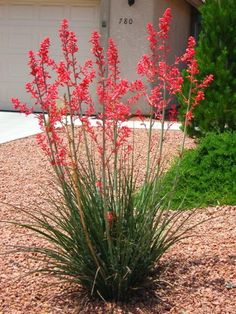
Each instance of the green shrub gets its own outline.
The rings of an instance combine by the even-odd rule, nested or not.
[[[214,80],[210,88],[206,90],[206,98],[201,105],[193,109],[194,118],[188,126],[187,131],[190,136],[203,136],[208,132],[223,132],[226,130],[236,130],[236,79],[235,75],[236,71],[236,38],[235,34],[236,14],[236,5],[235,0],[220,1],[212,0],[208,0],[201,8],[202,20],[202,29],[200,35],[196,54],[199,65],[200,72],[199,79],[203,78],[206,74],[211,73],[214,75]],[[182,107],[179,118],[183,121],[181,115],[186,109],[186,105],[183,100],[179,99]],[[188,94],[189,81],[185,80],[186,90]]]
[[[163,193],[169,191],[173,183],[174,178],[177,171],[179,172],[179,177],[171,205],[172,208],[192,208],[201,206],[222,205],[231,205],[236,204],[236,134],[234,133],[224,132],[226,133],[218,134],[211,133],[201,140],[199,146],[195,149],[185,151],[182,160],[176,159],[173,165],[162,178]]]

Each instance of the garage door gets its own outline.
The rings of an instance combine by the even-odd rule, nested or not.
[[[28,50],[38,51],[39,43],[46,37],[50,37],[52,45],[51,50],[53,58],[61,59],[60,52],[60,43],[58,37],[58,29],[63,18],[67,18],[70,22],[70,27],[74,30],[78,37],[80,50],[80,58],[81,62],[90,57],[90,45],[88,42],[92,31],[99,28],[99,1],[95,0],[87,1],[49,1],[20,1],[20,5],[16,2],[5,1],[5,5],[0,3],[0,110],[12,110],[11,97],[19,97],[22,101],[30,103],[30,99],[24,89],[25,83],[32,79],[28,75],[29,70],[27,66],[28,58]]]

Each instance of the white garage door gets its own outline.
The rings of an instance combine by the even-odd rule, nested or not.
[[[63,18],[67,18],[70,23],[70,28],[75,32],[78,37],[80,50],[79,54],[81,62],[90,57],[90,45],[88,41],[93,30],[98,30],[99,26],[99,0],[82,1],[78,0],[73,2],[60,0],[54,1],[18,1],[21,3],[6,1],[4,5],[0,3],[0,110],[12,110],[11,97],[17,97],[26,102],[30,102],[30,96],[26,94],[24,87],[26,82],[31,80],[28,74],[29,70],[27,65],[28,59],[28,50],[38,51],[39,43],[46,37],[50,37],[52,45],[51,49],[52,55],[55,59],[60,59],[60,43],[58,37],[58,30]]]

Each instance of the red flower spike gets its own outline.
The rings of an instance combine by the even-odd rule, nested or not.
[[[169,34],[170,24],[172,18],[171,13],[171,9],[169,8],[167,8],[163,15],[159,20],[159,26],[160,30],[159,35],[161,39],[167,39]]]
[[[96,182],[96,187],[100,189],[102,188],[102,184],[101,180],[100,180]]]
[[[193,118],[194,117],[192,111],[189,111],[185,114],[187,121],[191,121]]]
[[[147,31],[149,36],[148,37],[149,45],[151,50],[155,50],[157,43],[158,39],[157,38],[157,33],[152,23],[148,23],[147,26]]]
[[[171,107],[171,108],[168,113],[169,117],[169,121],[172,122],[178,121],[177,120],[177,113],[178,115],[177,107],[174,103]]]
[[[147,24],[148,37],[150,49],[150,53],[143,56],[138,64],[137,73],[142,76],[146,77],[147,81],[153,85],[153,89],[144,88],[143,93],[147,100],[150,107],[150,114],[154,115],[156,119],[162,119],[164,111],[165,111],[172,101],[173,96],[182,91],[183,79],[181,73],[177,67],[180,60],[177,60],[173,65],[169,65],[167,61],[168,61],[169,48],[167,44],[167,40],[169,35],[170,23],[172,18],[170,9],[167,9],[159,20],[159,30],[157,31],[152,24]],[[167,93],[169,97],[166,97]]]
[[[18,99],[14,98],[12,98],[12,102],[14,106],[15,109],[20,111],[20,112],[25,114],[26,115],[32,114],[33,110],[33,109],[28,107],[26,104],[22,104]]]
[[[112,211],[108,211],[107,214],[107,220],[110,224],[113,220],[114,218],[114,215]]]

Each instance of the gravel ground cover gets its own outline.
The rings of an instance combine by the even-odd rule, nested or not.
[[[214,219],[198,226],[192,233],[193,237],[188,238],[173,247],[162,259],[152,278],[153,282],[151,289],[140,292],[128,305],[120,304],[116,305],[89,299],[80,287],[57,282],[54,278],[46,277],[36,273],[29,276],[25,276],[27,272],[40,266],[40,262],[28,258],[28,256],[22,253],[6,254],[0,255],[0,314],[7,314],[37,314],[62,313],[66,314],[85,313],[170,313],[186,314],[191,313],[201,314],[205,313],[214,314],[222,313],[231,314],[236,313],[236,207],[230,206],[200,209],[195,217],[196,221],[217,215]],[[0,201],[6,203],[21,207],[32,208],[39,206],[43,207],[48,206],[44,199],[46,191],[50,191],[51,180],[50,175],[50,166],[35,143],[35,137],[27,138],[0,145]],[[21,228],[1,222],[0,227],[0,254],[10,250],[10,245],[20,245],[24,244],[35,245],[43,240]],[[178,131],[171,131],[166,141],[167,146],[165,153],[168,161],[176,154],[181,140],[182,133]],[[19,220],[26,219],[21,211],[0,203],[0,220]],[[136,130],[141,152],[145,130]],[[142,166],[144,156],[140,155],[138,162]],[[189,139],[187,143],[188,148],[195,144]]]

